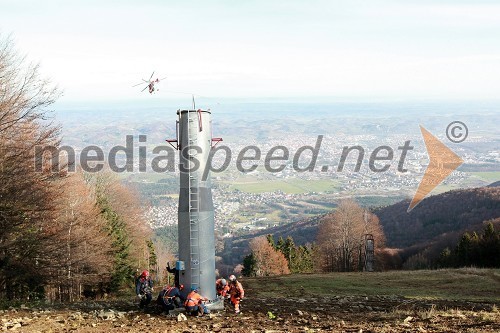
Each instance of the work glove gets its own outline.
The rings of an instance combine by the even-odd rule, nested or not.
[[[138,301],[139,299],[139,301],[142,300],[143,296],[143,295],[138,294],[136,297]]]

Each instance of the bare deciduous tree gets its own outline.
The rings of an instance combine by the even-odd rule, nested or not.
[[[289,274],[288,262],[285,257],[281,252],[274,249],[265,236],[260,236],[250,241],[249,245],[253,256],[255,260],[255,272],[256,276],[268,276]]]
[[[358,270],[360,257],[359,252],[364,246],[367,233],[373,235],[375,242],[376,249],[382,248],[385,242],[383,232],[377,217],[359,206],[354,200],[342,200],[335,212],[326,216],[321,223],[318,233],[317,240],[320,265],[324,271],[349,271]]]
[[[96,205],[96,195],[94,189],[88,186],[84,181],[81,172],[60,179],[57,183],[59,190],[59,196],[55,198],[57,205],[56,217],[46,228],[44,235],[47,241],[40,259],[46,261],[46,266],[50,268],[47,273],[50,275],[49,286],[58,291],[51,297],[61,300],[72,300],[80,298],[84,288],[100,282],[109,282],[112,263],[112,251],[108,236],[105,230],[106,221],[100,216],[100,212]]]
[[[15,50],[11,39],[0,37],[0,206],[0,291],[8,297],[17,297],[18,295],[39,292],[46,279],[40,258],[43,246],[40,237],[48,221],[52,221],[55,215],[56,206],[53,199],[57,193],[52,181],[60,175],[49,173],[34,171],[33,155],[34,147],[38,145],[59,145],[59,129],[47,121],[50,114],[47,108],[54,102],[58,95],[58,91],[38,75],[38,67],[27,63]]]

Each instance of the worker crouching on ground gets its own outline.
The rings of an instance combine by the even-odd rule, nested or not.
[[[137,278],[136,283],[136,294],[138,299],[140,299],[140,303],[139,306],[141,309],[146,307],[150,303],[152,299],[153,286],[153,282],[150,278],[149,272],[146,270],[144,270],[141,275]]]
[[[193,316],[203,316],[203,314],[207,314],[209,313],[209,309],[205,306],[204,302],[208,302],[208,298],[204,297],[199,294],[197,289],[192,289],[190,293],[187,295],[186,300],[184,304],[185,305],[186,313]]]
[[[216,289],[217,295],[223,298],[225,298],[228,293],[229,289],[229,286],[224,278],[223,278],[216,280]]]
[[[182,284],[178,288],[174,286],[166,286],[159,294],[157,298],[157,304],[161,307],[162,311],[165,311],[168,315],[170,311],[176,309],[174,308],[179,308],[183,306],[184,298],[181,293],[184,287]]]
[[[230,300],[234,307],[235,313],[238,314],[240,313],[240,302],[244,297],[244,290],[241,283],[236,279],[235,275],[231,275],[229,278],[230,282],[229,287]]]

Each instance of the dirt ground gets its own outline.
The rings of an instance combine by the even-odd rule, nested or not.
[[[33,332],[207,332],[500,332],[500,313],[498,309],[499,304],[456,301],[417,300],[404,298],[400,296],[335,296],[320,298],[256,298],[248,297],[242,301],[242,314],[236,316],[227,303],[225,311],[213,312],[202,317],[187,317],[187,320],[179,320],[177,314],[159,314],[154,305],[145,311],[139,310],[135,302],[123,300],[75,303],[67,306],[55,306],[32,309],[23,306],[0,311],[1,325],[2,331]]]

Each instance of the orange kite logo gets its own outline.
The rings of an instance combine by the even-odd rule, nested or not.
[[[408,208],[407,212],[409,212],[416,206],[438,185],[463,163],[463,160],[451,150],[428,131],[424,127],[420,126],[421,132],[425,142],[426,148],[430,161],[417,190]]]

